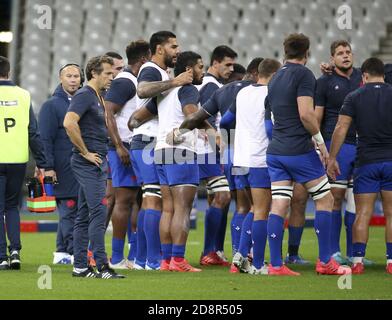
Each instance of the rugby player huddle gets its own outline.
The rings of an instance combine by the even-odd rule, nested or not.
[[[316,267],[317,274],[340,275],[362,272],[372,261],[365,259],[369,223],[377,196],[381,193],[387,225],[387,272],[392,273],[392,111],[388,104],[392,97],[392,87],[384,82],[384,64],[377,58],[366,59],[361,69],[354,68],[351,47],[347,41],[335,41],[331,46],[331,63],[320,65],[324,74],[318,80],[306,66],[310,48],[309,38],[302,34],[291,34],[284,41],[285,60],[283,64],[275,59],[255,57],[246,70],[234,62],[238,55],[228,46],[219,46],[213,51],[208,71],[204,72],[207,63],[195,52],[181,51],[175,35],[167,30],[153,34],[148,45],[145,41],[133,41],[127,48],[128,66],[114,79],[105,97],[106,120],[110,141],[108,158],[114,192],[112,256],[109,269],[155,270],[181,272],[201,272],[185,259],[190,215],[200,181],[205,181],[208,195],[208,206],[205,217],[204,246],[200,260],[200,266],[217,265],[230,268],[230,272],[256,274],[297,276],[287,265],[310,264],[299,255],[299,247],[305,222],[305,209],[309,195],[315,202],[314,228],[318,239],[319,252]],[[233,198],[237,207],[230,223],[233,257],[231,263],[223,253],[228,210]],[[347,243],[346,258],[341,254],[340,243],[343,201],[347,199],[344,217]],[[124,243],[132,210],[135,217],[128,237],[133,239],[128,257],[124,258]],[[289,213],[289,253],[282,258],[282,245],[286,219]],[[264,261],[267,239],[270,251],[270,263]]]

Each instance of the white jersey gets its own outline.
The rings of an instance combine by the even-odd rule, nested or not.
[[[259,85],[251,85],[239,91],[236,100],[236,130],[234,146],[234,159],[233,164],[237,167],[260,168],[267,168],[266,158],[266,154],[269,142],[265,126],[265,100],[268,94],[268,87]]]
[[[145,135],[151,137],[157,137],[158,131],[158,117],[155,118],[142,125],[138,128],[134,130],[134,135]],[[139,74],[140,76],[141,71],[148,67],[152,67],[156,69],[160,72],[162,80],[160,81],[166,81],[170,80],[168,73],[156,64],[152,62],[147,62],[140,68]],[[152,98],[145,99],[141,99],[137,96],[137,110],[145,106],[153,100]],[[162,100],[164,96],[168,94],[167,92],[160,94],[157,98],[157,105]]]
[[[159,120],[159,128],[156,147],[155,146],[155,150],[170,149],[174,147],[171,145],[166,143],[167,134],[171,132],[174,128],[179,128],[185,119],[185,116],[182,109],[181,103],[178,96],[179,90],[183,87],[179,87],[174,89],[160,102],[158,110]],[[186,139],[182,143],[175,146],[176,149],[185,149],[190,151],[196,153],[196,146],[198,134],[198,130],[196,129],[182,135]]]
[[[117,124],[119,135],[122,141],[126,143],[130,143],[132,139],[133,133],[129,130],[128,126],[128,122],[133,113],[136,111],[137,103],[137,94],[133,98],[126,102],[121,111],[114,116]],[[128,79],[133,82],[136,90],[138,84],[137,79],[131,72],[124,71],[119,74],[116,78],[117,79],[123,78]]]
[[[199,138],[197,144],[197,153],[200,154],[208,154],[213,152],[211,145],[202,138]],[[207,74],[203,79],[203,83],[200,85],[196,86],[199,91],[200,92],[207,84],[212,83],[216,84],[219,88],[223,87],[223,84],[218,81],[214,76],[210,75]],[[219,119],[216,123],[217,128],[220,128],[219,127],[221,116],[219,113],[216,118]]]

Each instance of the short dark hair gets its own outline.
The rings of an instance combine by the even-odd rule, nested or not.
[[[10,66],[10,62],[6,57],[2,56],[0,56],[0,77],[4,78],[8,78],[10,71],[11,67]]]
[[[88,62],[86,68],[86,76],[88,81],[90,81],[93,77],[92,73],[95,72],[99,75],[103,72],[103,64],[105,63],[110,64],[112,67],[114,64],[113,58],[110,57],[106,55],[102,55],[104,56],[99,56],[91,58]]]
[[[253,74],[258,72],[258,68],[260,64],[264,59],[265,58],[258,57],[256,58],[254,58],[249,64],[246,71],[249,74]]]
[[[169,39],[174,38],[176,38],[176,36],[173,32],[169,31],[160,31],[158,32],[153,34],[150,39],[150,47],[152,55],[155,55],[158,45],[162,45],[166,43]]]
[[[269,77],[278,71],[281,67],[281,63],[278,61],[274,59],[264,59],[260,64],[258,68],[258,72],[259,76],[268,78]]]
[[[346,40],[337,40],[332,43],[330,48],[331,56],[334,56],[336,52],[336,50],[339,46],[348,47],[349,47],[351,51],[351,47],[352,48],[350,43]]]
[[[238,74],[244,74],[245,76],[246,71],[245,67],[243,65],[236,63],[233,66],[233,73]]]
[[[197,63],[199,59],[203,58],[198,54],[194,52],[190,51],[186,51],[181,53],[180,53],[177,59],[177,62],[174,71],[175,76],[177,76],[182,73],[185,72],[187,67],[194,67]]]
[[[143,40],[138,40],[133,42],[132,42],[128,45],[126,49],[126,53],[129,65],[132,65],[138,62],[141,58],[145,57],[148,58],[150,54],[150,47],[149,43]]]
[[[362,65],[361,69],[362,73],[367,73],[371,76],[377,77],[381,77],[385,75],[385,67],[384,63],[380,59],[373,57],[368,59],[362,64]]]
[[[301,33],[300,34],[296,33],[292,34],[290,34],[284,41],[285,60],[292,59],[302,59],[306,57],[306,53],[310,48],[310,41],[308,37]]]
[[[105,56],[111,57],[113,59],[123,60],[123,58],[119,53],[115,52],[108,52],[104,54],[106,55]]]
[[[210,63],[211,67],[215,61],[219,62],[219,63],[223,61],[225,57],[229,57],[230,58],[235,59],[239,56],[238,55],[234,50],[229,47],[225,45],[223,45],[216,47],[213,51],[211,57],[211,65]]]

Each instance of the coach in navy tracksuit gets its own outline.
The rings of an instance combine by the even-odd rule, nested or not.
[[[73,233],[74,223],[77,211],[77,200],[79,185],[75,178],[70,165],[70,159],[72,155],[72,144],[67,135],[63,124],[65,115],[69,107],[72,98],[80,86],[82,81],[82,73],[79,66],[70,64],[64,67],[60,71],[60,77],[61,83],[56,89],[52,97],[42,105],[39,115],[39,127],[44,144],[48,165],[51,170],[46,175],[52,176],[58,183],[54,188],[54,194],[56,197],[59,216],[56,251],[54,254],[53,264],[70,264],[73,253]]]

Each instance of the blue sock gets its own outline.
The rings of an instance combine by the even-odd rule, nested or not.
[[[123,260],[124,258],[124,253],[123,255],[124,250],[125,240],[119,239],[117,239],[113,237],[112,240],[112,254],[111,263],[113,264],[117,264]]]
[[[316,211],[315,216],[314,227],[316,231],[316,234],[318,238],[319,252],[319,257],[322,263],[328,263],[331,257],[330,243],[331,239],[331,212],[325,211]]]
[[[231,238],[232,247],[233,255],[236,250],[235,245],[235,235],[236,221],[238,218],[238,213],[236,210],[233,214],[233,216],[230,224]]]
[[[240,239],[243,222],[246,216],[246,214],[242,214],[238,213],[233,218],[232,223],[231,221],[232,237],[232,245],[233,243],[232,255],[234,256],[237,251],[238,253],[239,247]]]
[[[270,253],[271,265],[274,267],[280,267],[283,265],[282,256],[282,247],[284,227],[284,219],[276,214],[270,213],[268,220],[267,227],[269,245],[270,249]]]
[[[137,245],[136,264],[137,264],[141,266],[145,266],[146,260],[147,247],[146,238],[144,230],[144,222],[145,212],[143,209],[139,211],[137,222]]]
[[[147,261],[152,264],[155,264],[161,261],[161,247],[159,231],[159,227],[161,215],[160,211],[153,210],[148,208],[145,212],[144,221],[144,231],[146,236],[147,248]]]
[[[341,210],[333,210],[331,216],[331,239],[330,241],[331,253],[334,254],[338,252],[341,252],[340,247],[340,236],[342,224],[342,219]]]
[[[353,230],[352,232],[353,225],[355,221],[356,216],[355,213],[352,213],[348,211],[345,212],[344,220],[346,232],[346,253],[347,257],[352,257],[353,255],[353,245],[352,240]]]
[[[363,243],[354,243],[353,246],[353,257],[365,257],[367,244]]]
[[[252,227],[254,218],[254,214],[250,212],[251,213],[248,213],[243,222],[242,227],[239,246],[239,251],[243,257],[247,257],[250,252],[252,245]]]
[[[392,243],[386,243],[387,251],[387,260],[392,260]]]
[[[137,232],[135,232],[131,234],[130,243],[130,248],[128,256],[128,260],[130,261],[134,261],[136,257],[137,249]]]
[[[268,221],[266,220],[260,220],[258,221],[254,221],[253,224],[252,228],[253,250],[253,265],[258,269],[259,269],[264,265],[265,251],[266,244],[267,240],[267,227]]]
[[[184,258],[185,256],[185,250],[186,246],[184,245],[173,245],[172,252],[172,256],[175,258]]]
[[[129,219],[127,229],[127,235],[128,243],[131,244],[132,236],[133,232],[132,231],[132,226],[131,219]]]
[[[216,251],[215,245],[216,243],[217,233],[219,229],[220,223],[222,219],[222,210],[214,207],[211,207],[207,209],[205,219],[205,227],[204,248],[203,255],[206,255],[212,252]]]
[[[163,244],[161,245],[162,253],[162,259],[168,261],[170,261],[172,256],[173,246],[172,244]]]
[[[219,225],[218,234],[217,232],[215,247],[216,251],[224,251],[224,245],[226,233],[227,225],[227,220],[228,212],[229,208],[226,208],[222,210],[222,217]]]

